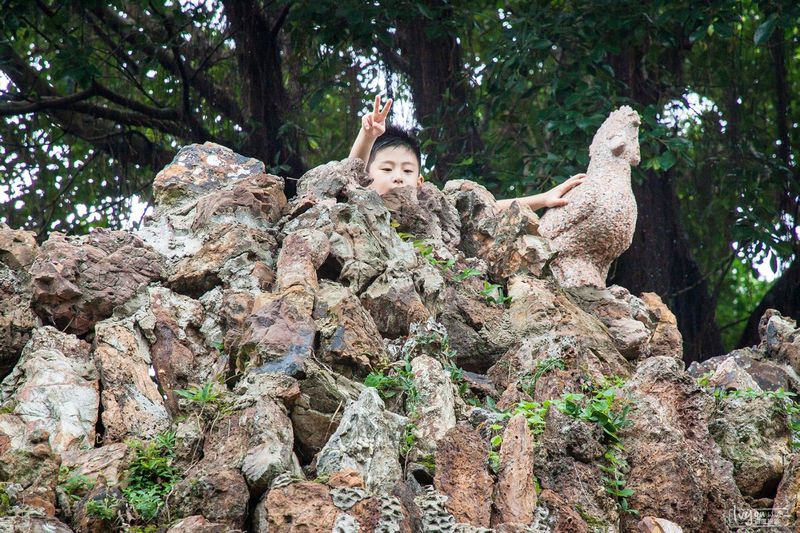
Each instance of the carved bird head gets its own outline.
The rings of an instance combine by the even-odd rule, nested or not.
[[[597,157],[605,159],[614,158],[624,158],[632,166],[638,165],[640,161],[640,153],[638,139],[638,129],[641,123],[638,113],[628,106],[623,106],[617,110],[613,111],[597,131],[590,147],[590,157]]]

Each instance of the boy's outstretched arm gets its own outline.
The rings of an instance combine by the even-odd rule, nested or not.
[[[362,159],[367,164],[371,151],[376,139],[385,132],[386,126],[385,122],[391,108],[393,100],[389,99],[381,111],[381,97],[376,95],[373,112],[367,114],[362,117],[362,126],[348,156]]]
[[[583,182],[586,178],[586,173],[580,173],[571,177],[567,180],[544,193],[518,198],[499,200],[496,205],[501,210],[507,209],[515,201],[530,208],[534,211],[546,207],[557,207],[565,205],[570,202],[563,197],[566,193]]]

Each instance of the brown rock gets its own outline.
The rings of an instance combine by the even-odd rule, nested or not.
[[[570,503],[551,490],[544,489],[539,496],[539,504],[546,506],[549,510],[554,523],[551,529],[552,533],[588,533],[593,530],[574,509]]]
[[[388,360],[381,335],[371,315],[364,309],[359,300],[349,289],[338,284],[324,281],[315,299],[314,316],[320,336],[320,341],[317,356],[338,372],[347,376],[357,375],[362,376],[369,372],[375,365]]]
[[[17,484],[22,488],[16,494],[16,503],[40,509],[39,513],[51,516],[55,516],[56,490],[60,461],[59,457],[53,453],[48,441],[48,435],[46,431],[37,430],[20,434],[15,432],[20,428],[14,428],[14,424],[9,424],[10,420],[3,420],[0,425],[0,443],[7,443],[0,452],[0,482],[11,482]],[[9,418],[13,415],[0,415],[5,419]]]
[[[800,512],[800,455],[794,453],[790,458],[784,470],[783,476],[778,486],[772,507],[774,511],[777,511],[781,516],[773,516],[772,525],[785,526],[791,517],[797,517]]]
[[[226,529],[224,524],[217,522],[211,522],[201,515],[194,515],[182,519],[167,529],[166,533],[218,533],[222,531],[227,531],[227,533],[232,533],[233,530]]]
[[[638,530],[641,533],[681,533],[683,532],[682,528],[673,522],[664,519],[648,516],[639,521]]]
[[[283,191],[283,179],[279,177],[262,173],[255,173],[237,181],[229,188],[216,190],[198,199],[192,229],[196,231],[212,223],[217,224],[235,222],[239,223],[243,222],[252,227],[259,227],[265,223],[272,223],[277,222],[286,203],[286,198]]]
[[[439,189],[432,184],[426,182],[419,187],[414,186],[394,188],[381,197],[391,214],[393,222],[397,223],[397,231],[411,234],[417,239],[426,239],[430,238],[441,242],[446,245],[457,246],[460,240],[460,221],[457,212]]]
[[[733,466],[722,458],[709,432],[709,420],[713,399],[698,388],[690,376],[683,372],[682,362],[670,357],[652,357],[640,363],[633,377],[625,386],[625,392],[629,394],[632,407],[628,417],[633,423],[619,434],[626,448],[630,469],[625,487],[635,491],[628,504],[645,516],[655,516],[676,522],[687,530],[712,532],[724,531],[724,513],[734,505],[742,509],[746,507],[733,478]],[[633,528],[638,520],[626,515],[623,519],[623,527]]]
[[[361,296],[361,301],[365,309],[369,312],[382,336],[390,338],[395,338],[408,335],[410,324],[417,322],[424,322],[431,316],[416,290],[414,281],[410,274],[402,272],[385,272],[376,279]]]
[[[731,359],[757,383],[758,387],[762,390],[776,391],[781,388],[793,391],[800,390],[800,382],[796,374],[788,364],[766,360],[767,354],[761,349],[757,347],[735,350],[727,354],[711,358],[701,362],[693,362],[686,371],[696,379],[708,373],[714,374],[719,366]]]
[[[629,247],[632,240],[637,214],[636,201],[631,188],[631,166],[637,166],[640,159],[638,139],[639,115],[627,105],[613,111],[596,133],[589,151],[590,159],[586,180],[564,196],[570,201],[567,205],[549,209],[541,219],[539,229],[541,235],[552,241],[552,248],[558,253],[551,265],[552,272],[562,286],[594,285],[603,288],[610,263]]]
[[[246,158],[225,147],[207,141],[204,145],[194,144],[182,147],[171,163],[157,174],[153,184],[153,191],[157,209],[196,199],[229,183],[232,176],[257,176],[263,174],[265,169],[264,164],[256,159]]]
[[[681,360],[683,355],[682,336],[678,328],[676,317],[662,301],[660,297],[655,293],[643,292],[640,297],[655,318],[656,324],[649,343],[650,356],[670,356]]]
[[[268,524],[268,529],[258,529],[259,533],[294,533],[331,531],[339,511],[332,503],[328,488],[324,485],[310,482],[300,481],[270,491],[259,505],[266,508]]]
[[[136,237],[126,232],[98,229],[88,235],[79,237],[66,237],[58,233],[52,233],[49,239],[42,245],[41,252],[30,268],[33,284],[33,307],[45,323],[53,324],[61,330],[80,335],[89,332],[95,323],[111,316],[114,307],[130,300],[139,288],[161,277],[162,271],[159,255]]]
[[[482,247],[489,232],[482,230],[484,226],[491,222],[499,212],[496,206],[496,201],[493,195],[483,186],[468,180],[448,180],[445,184],[443,192],[448,201],[453,205],[460,216],[461,228],[461,236],[459,247],[468,257],[477,257],[479,251]]]
[[[356,158],[350,158],[339,161],[332,161],[309,170],[300,178],[297,184],[297,197],[293,202],[293,206],[299,202],[307,201],[313,204],[325,200],[338,200],[348,193],[359,187],[365,187],[372,181],[365,172],[364,162]]]
[[[284,291],[297,285],[311,291],[315,291],[319,288],[316,271],[327,258],[330,251],[330,245],[325,234],[317,230],[309,229],[303,229],[289,234],[284,238],[277,263],[277,291]]]
[[[220,285],[268,290],[274,279],[272,268],[274,261],[272,254],[277,247],[275,238],[261,230],[248,227],[242,224],[221,224],[215,226],[204,239],[202,246],[197,252],[182,259],[175,264],[167,281],[168,285],[176,291],[185,294],[198,296]]]
[[[17,362],[25,345],[30,338],[31,332],[40,322],[31,307],[32,288],[29,276],[24,272],[11,269],[0,263],[0,379],[4,378],[12,369]]]
[[[494,495],[494,511],[491,522],[494,527],[507,522],[530,523],[534,518],[537,500],[533,469],[534,465],[534,442],[524,416],[520,414],[511,418],[503,434],[503,440],[500,450],[500,457],[501,465]]]
[[[13,270],[26,270],[31,266],[39,252],[39,248],[35,238],[35,233],[31,231],[19,230],[12,229],[5,224],[0,223],[0,263],[4,264],[9,268]]]
[[[349,468],[333,473],[328,480],[327,485],[333,488],[335,487],[364,488],[364,481],[359,472],[352,468]]]
[[[117,487],[109,488],[102,479],[101,482],[97,484],[89,490],[88,494],[80,501],[76,503],[71,523],[75,526],[76,530],[82,533],[104,533],[113,529],[113,525],[116,519],[124,509],[124,497],[121,490]],[[94,515],[88,512],[87,506],[90,502],[95,502],[109,508],[114,510],[115,514],[115,519],[109,520]]]
[[[104,479],[108,486],[118,485],[122,480],[124,471],[127,466],[130,447],[124,443],[115,443],[97,448],[93,448],[74,454],[68,454],[63,457],[62,466],[69,470],[72,475],[81,475],[91,479]]]
[[[174,486],[167,503],[177,516],[187,516],[201,514],[208,520],[223,524],[226,529],[244,529],[249,496],[247,485],[242,475],[238,470],[228,469],[209,473],[199,472],[181,481]]]
[[[159,389],[149,375],[150,354],[148,353],[146,340],[130,319],[119,320],[110,319],[97,324],[94,354],[102,386],[101,398],[102,408],[101,418],[106,431],[104,438],[105,443],[122,442],[129,437],[147,440],[168,429],[170,422],[170,418]]]
[[[446,508],[458,521],[481,527],[489,527],[491,512],[491,497],[493,482],[487,471],[486,465],[488,450],[479,433],[467,425],[459,425],[447,432],[443,439],[439,441],[436,453],[436,470],[434,483],[437,490],[448,497]]]
[[[493,278],[498,279],[506,279],[515,274],[528,274],[540,276],[545,265],[552,256],[548,241],[538,235],[538,216],[528,208],[514,202],[509,208],[502,211],[492,220],[482,226],[482,243],[477,255],[486,260]]]

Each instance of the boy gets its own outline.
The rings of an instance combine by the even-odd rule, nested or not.
[[[389,127],[388,132],[385,122],[393,102],[390,98],[381,110],[381,97],[376,95],[373,112],[362,116],[362,126],[348,156],[359,158],[366,162],[366,171],[373,180],[369,187],[382,195],[394,188],[405,186],[420,186],[424,180],[420,173],[421,157],[418,143],[412,135],[402,129]],[[496,206],[502,210],[508,208],[515,201],[534,210],[546,207],[559,207],[569,203],[563,197],[567,192],[584,181],[586,174],[580,173],[544,193],[513,199],[498,200]]]

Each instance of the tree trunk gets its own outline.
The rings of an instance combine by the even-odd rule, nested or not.
[[[237,61],[242,82],[242,92],[246,110],[245,114],[250,123],[241,125],[249,135],[242,149],[244,155],[262,160],[268,167],[285,166],[292,177],[299,178],[306,169],[300,157],[295,136],[285,130],[285,113],[291,105],[284,85],[280,51],[279,32],[287,16],[290,4],[278,13],[269,13],[256,1],[226,0],[224,4],[225,15],[228,19],[236,47]],[[296,181],[290,179],[286,184],[286,193],[290,196],[294,194]]]

